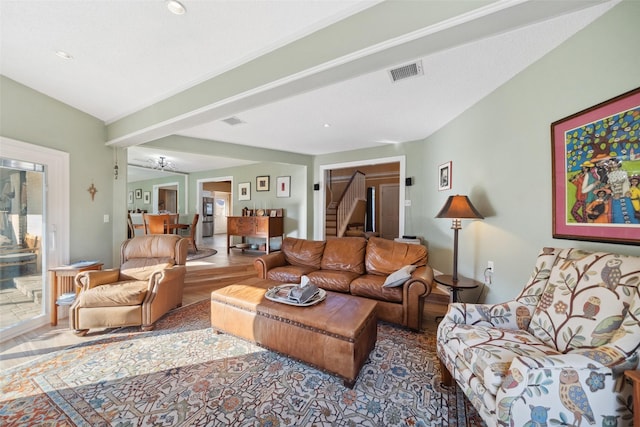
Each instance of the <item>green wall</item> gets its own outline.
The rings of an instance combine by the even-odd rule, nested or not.
[[[232,176],[236,187],[239,182],[252,182],[252,195],[257,205],[268,196],[255,192],[255,176],[268,174],[273,181],[269,199],[285,208],[292,219],[286,226],[287,234],[312,238],[315,206],[312,184],[317,181],[320,165],[404,155],[406,159],[406,176],[415,177],[415,185],[407,188],[406,198],[413,201],[405,210],[405,233],[423,236],[429,247],[431,265],[444,272],[451,272],[452,234],[449,221],[433,218],[448,196],[454,194],[467,194],[487,219],[480,221],[464,221],[460,236],[460,273],[480,280],[488,259],[494,261],[496,270],[493,282],[486,293],[487,300],[493,302],[513,297],[529,277],[536,254],[543,246],[578,247],[586,249],[600,249],[640,255],[640,246],[557,240],[551,238],[551,180],[550,123],[639,86],[640,57],[633,44],[637,38],[637,23],[640,19],[640,1],[623,1],[609,12],[519,74],[436,133],[421,141],[315,157],[204,140],[173,136],[154,141],[150,145],[206,154],[218,154],[259,162],[253,165],[193,174],[189,177],[189,214],[196,208],[196,180],[221,176]],[[117,258],[119,244],[126,234],[127,187],[125,179],[113,180],[113,150],[104,146],[106,127],[99,120],[1,76],[0,85],[0,135],[69,152],[71,157],[71,259],[99,258],[108,265]],[[453,161],[453,190],[437,192],[437,165]],[[292,200],[275,199],[275,176],[292,175]],[[86,190],[93,182],[99,190],[93,203]],[[126,150],[118,149],[120,171],[126,163]],[[234,201],[234,214],[241,210],[244,202]],[[103,224],[103,214],[111,214],[113,222]],[[463,294],[464,300],[475,300],[476,294]]]
[[[24,86],[4,76],[0,76],[0,134],[5,137],[70,153],[70,261],[85,259],[100,259],[108,266],[112,265],[113,254],[112,245],[108,243],[113,241],[112,226],[114,222],[104,223],[103,218],[106,213],[113,218],[113,213],[118,204],[114,204],[114,188],[123,181],[114,182],[113,175],[114,150],[104,145],[106,130],[103,122],[91,116]],[[94,183],[97,192],[93,201],[87,189]],[[55,205],[57,200],[48,200]]]
[[[415,185],[407,189],[407,198],[413,201],[405,212],[406,233],[424,237],[429,248],[430,264],[441,272],[450,273],[452,269],[453,232],[450,221],[434,218],[449,195],[466,194],[486,218],[482,221],[464,221],[459,237],[459,274],[481,280],[488,260],[495,262],[494,282],[485,291],[487,302],[498,302],[515,296],[529,278],[538,252],[545,246],[583,248],[589,250],[604,250],[640,256],[640,245],[623,245],[552,239],[551,201],[552,197],[550,123],[640,86],[640,58],[633,44],[638,35],[637,24],[640,19],[640,1],[625,1],[495,91],[436,133],[424,140],[373,150],[364,150],[316,157],[313,176],[317,179],[319,166],[344,161],[376,158],[401,154],[407,155],[406,175],[415,177]],[[437,187],[437,166],[452,160],[452,191],[438,192]],[[478,295],[469,292],[461,294],[464,301],[474,302]]]

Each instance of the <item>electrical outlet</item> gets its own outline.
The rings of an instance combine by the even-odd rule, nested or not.
[[[495,272],[494,267],[494,262],[492,261],[488,261],[487,268],[492,274]]]

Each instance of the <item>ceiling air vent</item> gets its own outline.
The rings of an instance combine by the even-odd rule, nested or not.
[[[412,63],[408,64],[389,70],[388,72],[393,83],[401,80],[418,76],[423,74],[422,61],[417,61]]]
[[[227,124],[233,126],[245,123],[244,121],[234,116],[221,120]]]

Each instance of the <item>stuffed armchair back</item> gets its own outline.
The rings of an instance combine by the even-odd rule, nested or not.
[[[637,369],[640,347],[640,258],[604,252],[591,253],[577,249],[544,248],[539,255],[531,278],[517,298],[501,304],[451,304],[447,314],[439,326],[437,347],[445,383],[453,377],[489,426],[595,425],[630,426],[632,409],[631,393],[632,388],[623,375],[624,370]]]
[[[188,240],[176,235],[150,235],[138,236],[125,241],[121,247],[121,265],[119,269],[82,272],[76,276],[75,282],[80,291],[70,309],[70,325],[77,335],[85,335],[90,328],[98,328],[141,325],[143,330],[153,330],[155,321],[171,309],[181,306],[186,270],[186,259]]]

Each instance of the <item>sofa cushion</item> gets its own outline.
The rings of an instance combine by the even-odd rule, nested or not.
[[[293,266],[297,266],[312,267],[312,269],[319,269],[321,264],[323,254],[325,246],[325,241],[315,241],[292,238],[285,238],[282,244],[281,249],[285,256],[286,261]]]
[[[288,265],[274,268],[268,271],[266,278],[272,280],[284,283],[300,283],[301,277],[310,273],[316,270],[315,268],[307,266],[300,266]]]
[[[152,273],[156,271],[160,271],[174,266],[174,260],[170,258],[138,258],[134,259],[130,259],[122,264],[120,268],[120,280],[148,280]]]
[[[599,347],[615,340],[617,346],[626,352],[634,349],[627,347],[627,336],[640,333],[637,319],[633,313],[639,311],[638,286],[640,282],[640,257],[626,256],[611,253],[599,252],[591,253],[576,249],[564,249],[559,253],[557,261],[551,270],[548,282],[533,313],[529,328],[534,335],[551,347],[565,353],[573,349],[587,347]]]
[[[403,285],[411,276],[411,274],[417,267],[413,265],[407,265],[392,273],[386,278],[383,284],[383,287],[395,287]]]
[[[147,281],[129,280],[131,281],[123,281],[112,284],[102,285],[80,292],[78,298],[78,307],[111,307],[124,306],[141,305],[146,295],[148,283]]]
[[[326,241],[321,263],[321,269],[326,270],[336,270],[352,272],[359,274],[365,274],[365,268],[364,261],[367,242],[363,237],[341,237],[343,238],[330,239]]]
[[[385,280],[386,276],[366,274],[353,280],[350,285],[350,291],[352,295],[360,296],[374,299],[382,301],[401,303],[403,300],[403,287],[393,287],[391,288],[382,286]]]
[[[397,242],[381,238],[371,237],[368,241],[366,249],[365,261],[366,271],[369,274],[382,275],[386,276],[406,265],[412,264],[418,266],[422,266],[426,265],[428,256],[426,248],[421,245],[412,244]]]
[[[327,270],[322,269],[310,273],[308,276],[311,282],[317,286],[326,290],[348,293],[350,290],[350,283],[360,275],[357,273],[347,271]]]

